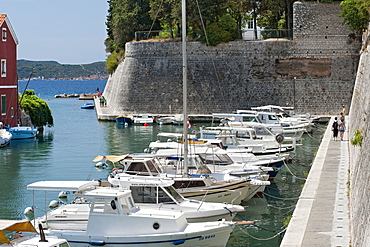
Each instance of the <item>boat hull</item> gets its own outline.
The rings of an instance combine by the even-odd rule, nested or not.
[[[133,121],[131,117],[119,116],[117,117],[116,118],[116,123],[124,125],[129,125],[133,123]]]
[[[139,247],[148,246],[171,246],[178,245],[185,246],[222,247],[226,245],[233,228],[234,227],[226,222],[217,221],[219,222],[208,222],[209,226],[207,230],[197,229],[197,225],[202,223],[192,223],[192,226],[186,227],[184,231],[180,233],[176,232],[172,232],[161,234],[154,234],[140,235],[140,234],[124,236],[89,236],[88,232],[82,231],[44,231],[47,233],[55,236],[62,237],[68,241],[71,247],[102,246],[108,247],[127,246]]]
[[[19,126],[21,127],[12,127],[7,130],[12,134],[12,139],[15,140],[26,139],[30,139],[36,137],[37,133],[38,133],[38,129],[33,127]]]

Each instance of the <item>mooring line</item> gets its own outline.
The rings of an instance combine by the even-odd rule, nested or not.
[[[273,236],[265,239],[258,238],[251,235],[246,231],[239,226],[238,226],[240,231],[241,231],[250,237],[257,240],[261,241],[265,241],[270,240],[278,236],[287,230],[286,229],[285,227],[284,229]]]
[[[267,192],[263,192],[263,194],[273,198],[275,199],[288,200],[298,200],[299,198],[300,197],[292,198],[284,198],[276,197],[266,193]]]

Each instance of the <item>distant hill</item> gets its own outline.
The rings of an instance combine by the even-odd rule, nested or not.
[[[33,67],[33,70],[32,78],[57,79],[104,79],[108,77],[108,73],[106,71],[106,67],[105,62],[97,62],[89,64],[74,65],[62,64],[55,61],[37,61],[21,60],[17,60],[17,70],[19,79],[28,79],[30,76]]]

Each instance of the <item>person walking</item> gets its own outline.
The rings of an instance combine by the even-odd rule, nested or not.
[[[106,101],[104,96],[101,96],[100,101],[100,106],[103,107],[106,105]]]
[[[342,104],[342,112],[344,116],[347,115],[347,111],[344,104],[343,106]]]
[[[346,128],[344,120],[341,120],[340,124],[339,122],[339,128],[340,138],[342,142],[343,140],[344,133],[346,129]]]
[[[338,136],[338,133],[339,129],[338,128],[339,124],[337,118],[336,116],[332,125],[333,136],[333,140],[336,141]]]

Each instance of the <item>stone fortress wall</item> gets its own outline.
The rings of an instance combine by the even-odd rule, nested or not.
[[[350,115],[350,122],[346,125],[349,130],[348,134],[350,141],[354,136],[354,132],[357,130],[361,131],[361,135],[363,139],[361,146],[356,146],[349,144],[350,162],[350,168],[349,172],[350,176],[349,188],[350,198],[350,218],[351,226],[352,246],[370,246],[370,188],[370,170],[369,166],[370,162],[370,156],[368,150],[370,150],[370,82],[370,54],[367,46],[369,39],[369,30],[364,36],[365,38],[360,60],[352,99]]]
[[[345,26],[341,25],[342,19],[338,17],[341,7],[338,3],[295,2],[294,7],[294,40],[235,41],[212,47],[196,42],[187,42],[188,70],[188,114],[209,114],[219,112],[230,112],[240,109],[249,109],[250,107],[271,104],[295,107],[297,113],[326,114],[338,114],[343,103],[349,108],[358,64],[361,43],[350,37],[352,32]],[[135,113],[170,114],[182,113],[182,42],[131,42],[126,44],[125,58],[108,81],[104,94],[108,101],[110,114]]]

